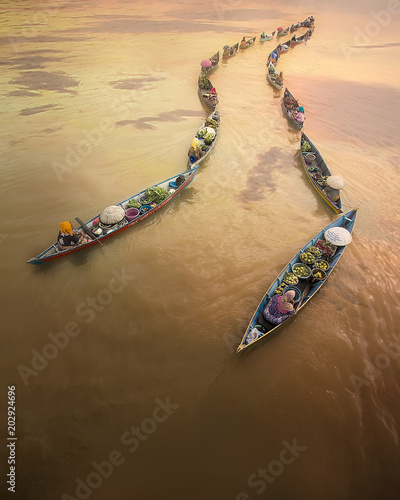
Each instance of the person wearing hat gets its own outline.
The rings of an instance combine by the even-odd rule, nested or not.
[[[59,224],[59,231],[57,239],[58,246],[60,250],[66,250],[72,247],[72,246],[76,246],[86,242],[89,240],[82,231],[77,231],[73,230],[71,223],[69,221],[65,221]]]
[[[293,111],[292,118],[296,121],[301,124],[303,124],[305,117],[305,111],[303,106],[298,107],[298,111]]]
[[[337,202],[340,198],[340,189],[344,188],[344,183],[341,177],[335,176],[329,176],[327,179],[327,185],[323,190],[324,194],[333,202]]]
[[[266,320],[274,325],[278,325],[287,319],[293,314],[295,313],[294,302],[295,293],[293,290],[289,290],[283,295],[274,295],[265,308],[263,312],[263,316]]]

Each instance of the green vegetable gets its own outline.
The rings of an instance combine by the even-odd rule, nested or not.
[[[134,198],[133,198],[128,201],[127,206],[130,208],[138,208],[138,209],[142,206],[140,202]]]
[[[159,186],[152,186],[154,187],[150,187],[145,190],[144,197],[147,203],[156,203],[156,204],[160,203],[169,196],[169,193],[163,188]]]
[[[301,146],[302,153],[303,152],[308,152],[312,150],[311,146],[308,141],[304,141]]]
[[[300,255],[300,257],[301,261],[307,264],[312,264],[315,260],[316,256],[309,252],[302,252]]]

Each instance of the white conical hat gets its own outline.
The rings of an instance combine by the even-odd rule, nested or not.
[[[342,227],[333,227],[324,232],[324,236],[327,241],[337,246],[345,246],[352,242],[352,236],[350,232],[346,228]]]
[[[344,182],[342,178],[338,176],[329,176],[327,179],[327,185],[334,189],[338,189],[339,190],[343,188],[344,186]]]
[[[104,209],[100,215],[100,221],[105,224],[114,224],[119,222],[124,218],[125,214],[125,210],[120,206],[110,206],[105,209]]]

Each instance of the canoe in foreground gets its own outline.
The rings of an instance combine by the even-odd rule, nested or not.
[[[232,57],[235,56],[238,51],[239,47],[239,42],[230,47],[224,48],[224,53],[223,51],[222,59],[227,59]]]
[[[330,171],[318,150],[310,140],[303,132],[301,135],[300,147],[301,155],[301,161],[305,172],[312,185],[324,201],[333,209],[335,213],[342,213],[341,206],[341,199],[334,201],[327,195],[332,191],[326,185],[326,178],[332,175]],[[315,159],[309,161],[306,155],[314,155]],[[310,146],[306,148],[306,143]]]
[[[247,40],[241,42],[240,45],[240,49],[246,49],[255,44],[256,37],[254,37]]]
[[[273,88],[279,91],[281,91],[283,87],[283,82],[281,83],[277,82],[276,79],[279,75],[276,71],[275,67],[271,62],[268,67],[267,73],[267,77],[268,81]]]
[[[282,98],[282,106],[284,113],[291,124],[295,126],[299,130],[301,130],[304,124],[299,122],[293,118],[293,114],[299,112],[299,106],[297,101],[288,89],[286,87],[284,94]]]
[[[57,259],[91,246],[100,244],[96,240],[101,242],[107,238],[111,237],[153,215],[160,209],[173,201],[192,181],[197,171],[197,167],[170,178],[152,187],[163,188],[168,192],[168,196],[164,200],[157,204],[143,204],[140,202],[145,196],[146,189],[133,196],[117,204],[126,210],[130,207],[129,202],[134,201],[142,205],[136,218],[129,220],[125,217],[117,224],[111,227],[105,227],[104,225],[98,224],[99,214],[84,224],[88,229],[92,231],[97,228],[102,229],[102,233],[97,238],[80,245],[74,246],[65,250],[59,250],[57,242],[54,243],[36,257],[28,260],[27,263],[34,264],[39,264]],[[77,228],[82,230],[82,227]]]
[[[325,280],[311,283],[310,279],[300,279],[296,286],[300,292],[301,298],[299,302],[295,304],[296,314],[310,300],[326,281],[344,252],[345,246],[333,246],[326,241],[324,236],[327,231],[332,228],[345,228],[350,234],[352,232],[358,208],[355,209],[343,215],[327,226],[313,238],[298,252],[281,272],[269,288],[259,304],[236,351],[239,352],[260,340],[264,338],[284,324],[295,315],[291,316],[278,325],[274,325],[266,320],[263,315],[263,311],[279,287],[285,288],[284,282],[284,278],[288,279],[287,273],[293,273],[293,265],[300,263],[300,255],[309,247],[314,247],[314,253],[317,248],[325,249],[317,259],[323,259],[329,266],[325,272],[326,276]]]
[[[207,75],[213,72],[217,67],[219,63],[219,60],[220,56],[219,51],[213,55],[209,60],[212,62],[211,66],[207,67],[202,67],[202,71],[201,69],[202,74],[207,74]]]
[[[189,152],[188,168],[192,169],[200,165],[210,154],[215,144],[218,134],[220,126],[220,115],[218,110],[215,110],[205,119],[197,131],[194,140],[196,142],[196,146],[202,150],[202,154],[199,158],[193,142]]]
[[[259,40],[261,42],[269,41],[274,37],[275,33],[275,31],[272,32],[268,34],[263,36],[261,33]]]

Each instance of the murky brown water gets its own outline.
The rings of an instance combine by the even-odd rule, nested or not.
[[[399,497],[399,271],[399,91],[399,13],[392,13],[379,24],[369,11],[383,12],[387,3],[363,3],[362,13],[337,1],[332,6],[283,2],[280,10],[275,4],[230,2],[140,4],[136,2],[54,2],[45,8],[32,1],[4,2],[1,23],[1,207],[4,221],[0,231],[2,324],[1,377],[5,403],[7,386],[16,385],[17,443],[16,499],[35,500],[82,498],[128,500],[216,499],[394,499]],[[345,178],[344,210],[360,206],[352,242],[326,285],[297,318],[275,336],[240,356],[234,353],[257,304],[272,280],[300,247],[336,216],[314,195],[297,158],[300,135],[283,117],[279,97],[267,83],[265,61],[277,40],[256,45],[224,63],[210,77],[220,97],[221,131],[211,158],[202,166],[192,184],[174,203],[153,218],[98,247],[40,267],[24,264],[53,242],[61,220],[89,219],[104,208],[185,169],[191,138],[207,113],[196,95],[200,61],[229,43],[303,19],[313,13],[317,27],[310,41],[283,54],[278,63],[288,87],[306,109],[305,132],[319,148],[332,172]],[[8,450],[3,439],[3,474],[9,473]],[[1,428],[7,434],[6,415],[2,412]]]

